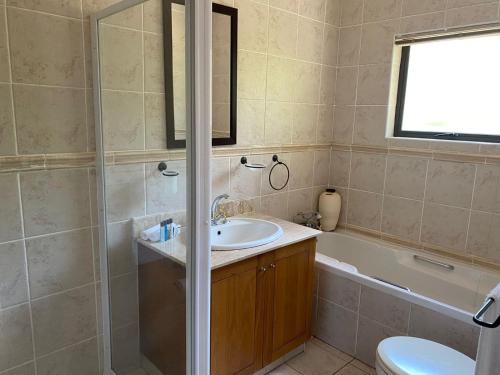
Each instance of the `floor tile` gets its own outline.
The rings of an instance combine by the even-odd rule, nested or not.
[[[350,363],[352,365],[362,370],[366,373],[370,375],[376,375],[376,373],[375,369],[371,367],[356,359]]]
[[[314,337],[311,340],[311,342],[323,349],[336,356],[348,362],[352,360],[354,358],[348,354],[341,351],[329,345],[323,341]]]
[[[293,358],[286,363],[288,365],[303,375],[330,375],[336,372],[346,365],[348,361],[346,361],[332,354],[311,341],[306,344],[305,352]]]
[[[350,364],[340,370],[339,372],[335,373],[335,375],[367,375],[367,373],[356,367]]]
[[[283,365],[268,373],[267,375],[302,375],[289,366],[285,364],[283,364]]]

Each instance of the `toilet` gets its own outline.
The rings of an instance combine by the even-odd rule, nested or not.
[[[474,375],[475,361],[463,354],[455,350],[441,344],[431,341],[414,337],[400,336],[396,336],[385,339],[379,343],[376,355],[376,375]]]

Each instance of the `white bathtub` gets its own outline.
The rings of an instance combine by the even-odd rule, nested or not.
[[[323,233],[318,240],[316,263],[318,267],[328,268],[332,271],[357,282],[424,306],[469,323],[471,322],[471,313],[476,311],[482,304],[487,292],[500,282],[500,274],[471,265],[465,264],[429,254],[391,245],[382,241],[367,239],[361,236],[342,233]],[[374,279],[376,277],[409,289],[408,291]],[[334,260],[355,266],[357,271],[345,267]],[[432,264],[428,261],[438,261],[441,265]],[[416,255],[424,258],[416,259]]]

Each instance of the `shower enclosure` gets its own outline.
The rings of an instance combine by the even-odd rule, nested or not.
[[[101,278],[102,324],[100,332],[105,374],[206,374],[209,370],[209,298],[210,294],[209,249],[210,150],[211,146],[210,74],[211,2],[186,0],[183,11],[175,13],[176,19],[184,19],[183,37],[172,41],[181,44],[185,54],[180,60],[185,67],[185,92],[173,96],[183,103],[174,106],[186,121],[186,150],[167,150],[165,115],[164,40],[173,36],[164,33],[164,11],[171,3],[163,0],[124,0],[94,15],[91,20],[92,36],[94,98],[97,152],[97,192],[99,212],[99,240]],[[140,235],[143,230],[168,219],[180,226],[180,234],[164,244],[185,251],[186,264],[175,263],[163,254],[154,253],[140,245]]]

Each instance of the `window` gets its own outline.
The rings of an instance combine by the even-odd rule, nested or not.
[[[439,38],[410,43],[402,47],[394,132],[394,136],[401,137],[444,139],[461,141],[500,142],[500,33],[493,34],[489,33],[457,37]]]

